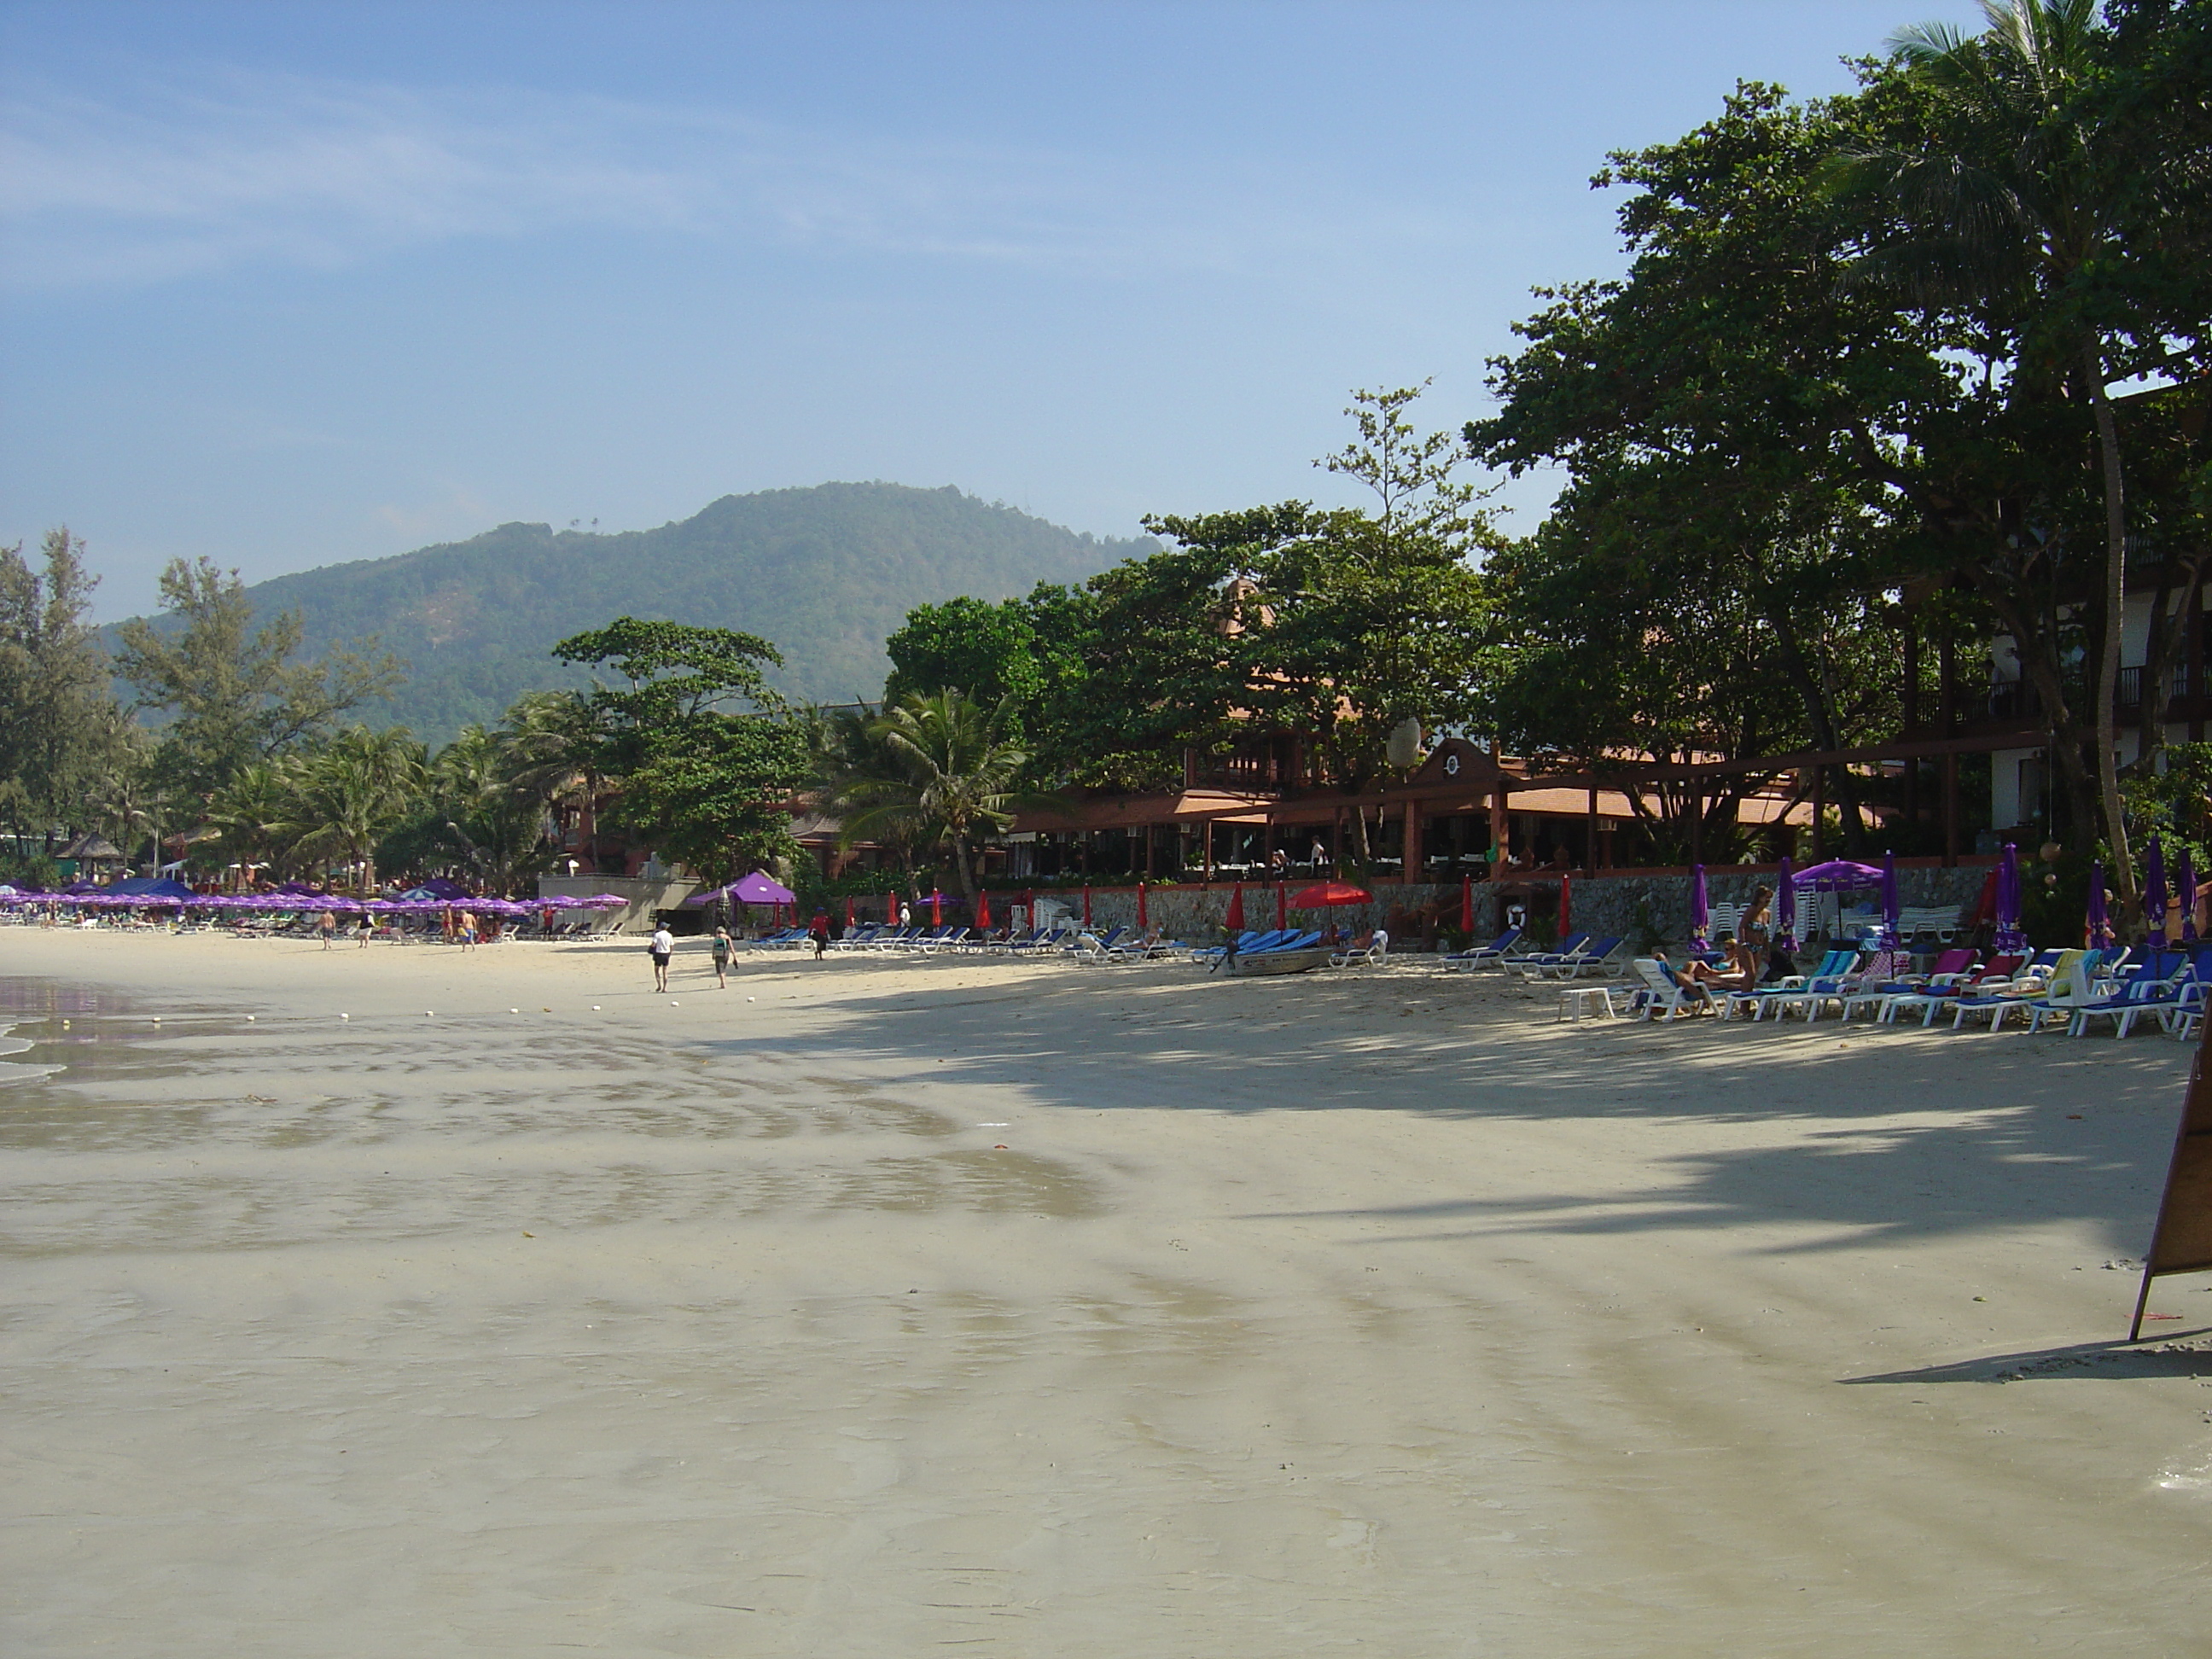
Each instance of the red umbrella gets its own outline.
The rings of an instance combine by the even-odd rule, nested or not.
[[[887,923],[895,927],[898,922],[900,908],[898,896],[895,890],[887,893]]]
[[[975,915],[975,924],[979,928],[988,931],[992,925],[989,907],[988,890],[979,890]]]
[[[1289,901],[1291,908],[1304,908],[1340,907],[1371,902],[1374,896],[1367,890],[1340,881],[1330,880],[1316,884],[1291,896]]]
[[[1244,905],[1241,882],[1235,886],[1224,921],[1224,927],[1233,933],[1241,933],[1245,927]]]
[[[854,899],[848,896],[845,902],[845,913],[844,921],[846,928],[849,931],[854,927],[855,917]]]
[[[1471,937],[1474,932],[1474,902],[1471,876],[1463,876],[1461,931]]]
[[[1277,888],[1277,926],[1279,930],[1287,929],[1287,883],[1279,882],[1275,884]]]
[[[1571,877],[1564,873],[1561,878],[1557,928],[1558,934],[1564,939],[1568,935],[1571,895]]]
[[[1083,925],[1086,927],[1090,927],[1092,921],[1091,903],[1091,896],[1090,886],[1086,884],[1082,890],[1082,916]]]
[[[1137,926],[1141,932],[1148,927],[1146,885],[1140,882],[1137,888]]]
[[[940,889],[931,896],[930,901],[933,917],[933,927],[942,927],[942,909],[943,896]]]

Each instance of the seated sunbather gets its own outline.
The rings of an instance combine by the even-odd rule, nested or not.
[[[1724,990],[1749,990],[1757,981],[1758,963],[1752,951],[1729,933],[1722,933],[1717,942],[1726,957],[1725,965],[1717,965],[1694,959],[1674,969],[1676,979],[1686,987],[1692,986]]]

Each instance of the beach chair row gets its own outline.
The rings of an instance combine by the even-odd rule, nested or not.
[[[1510,976],[1528,980],[1552,979],[1573,980],[1587,975],[1616,978],[1626,972],[1631,957],[1628,942],[1624,937],[1575,933],[1550,950],[1539,950],[1525,943],[1525,930],[1513,929],[1486,944],[1443,957],[1445,969],[1473,971],[1494,968]]]
[[[1864,1011],[1875,1024],[1892,1024],[1917,1013],[1924,1030],[1948,1014],[1953,1030],[2039,1031],[2062,1029],[2078,1038],[2109,1019],[2115,1035],[2124,1036],[2147,1018],[2179,1040],[2196,1036],[2212,980],[2212,946],[2197,951],[2154,951],[2134,961],[2127,950],[2047,951],[2035,957],[2001,955],[1977,966],[1969,950],[1944,952],[1927,975],[1908,975],[1903,952],[1833,951],[1809,974],[1748,989],[1723,989],[1698,983],[1661,957],[1637,957],[1632,965],[1637,985],[1627,1012],[1638,1018],[1670,1020],[1701,1013],[1780,1023],[1795,1012],[1811,1023],[1832,1010],[1846,1023]]]

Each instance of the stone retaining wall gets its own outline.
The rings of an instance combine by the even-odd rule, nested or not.
[[[1645,918],[1667,940],[1680,945],[1688,938],[1691,878],[1684,872],[1577,875],[1572,884],[1570,921],[1572,929],[1603,935],[1635,935]],[[1329,923],[1356,934],[1388,923],[1395,948],[1419,949],[1427,918],[1437,918],[1455,932],[1462,898],[1459,884],[1375,884],[1373,902],[1324,912],[1291,912],[1290,920],[1314,927]],[[1196,943],[1218,935],[1234,888],[1176,884],[1146,889],[1148,921],[1170,936]],[[1900,905],[1910,908],[1954,905],[1972,909],[1980,897],[1989,866],[1978,863],[1951,867],[1911,866],[1899,869]],[[1773,872],[1708,866],[1708,900],[1713,904],[1747,902],[1755,886],[1774,884]],[[1092,888],[1091,916],[1097,928],[1136,926],[1135,888]],[[1477,936],[1492,936],[1503,889],[1525,895],[1528,884],[1478,882],[1473,887]],[[1273,884],[1254,884],[1243,888],[1245,925],[1254,929],[1276,926],[1276,889]],[[1073,915],[1081,915],[1081,892],[1066,889],[1037,895],[1066,902]],[[1540,902],[1547,909],[1557,896],[1555,883],[1537,884]],[[994,894],[994,912],[1006,900]],[[1307,884],[1293,881],[1291,892]]]

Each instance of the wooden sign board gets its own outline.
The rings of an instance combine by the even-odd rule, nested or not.
[[[2207,1077],[2205,1040],[2200,1036],[2163,1196],[2129,1336],[2130,1343],[2138,1340],[2153,1279],[2163,1275],[2212,1270],[2212,1079]],[[2206,1023],[2205,1034],[2212,1036],[2212,1022]]]

